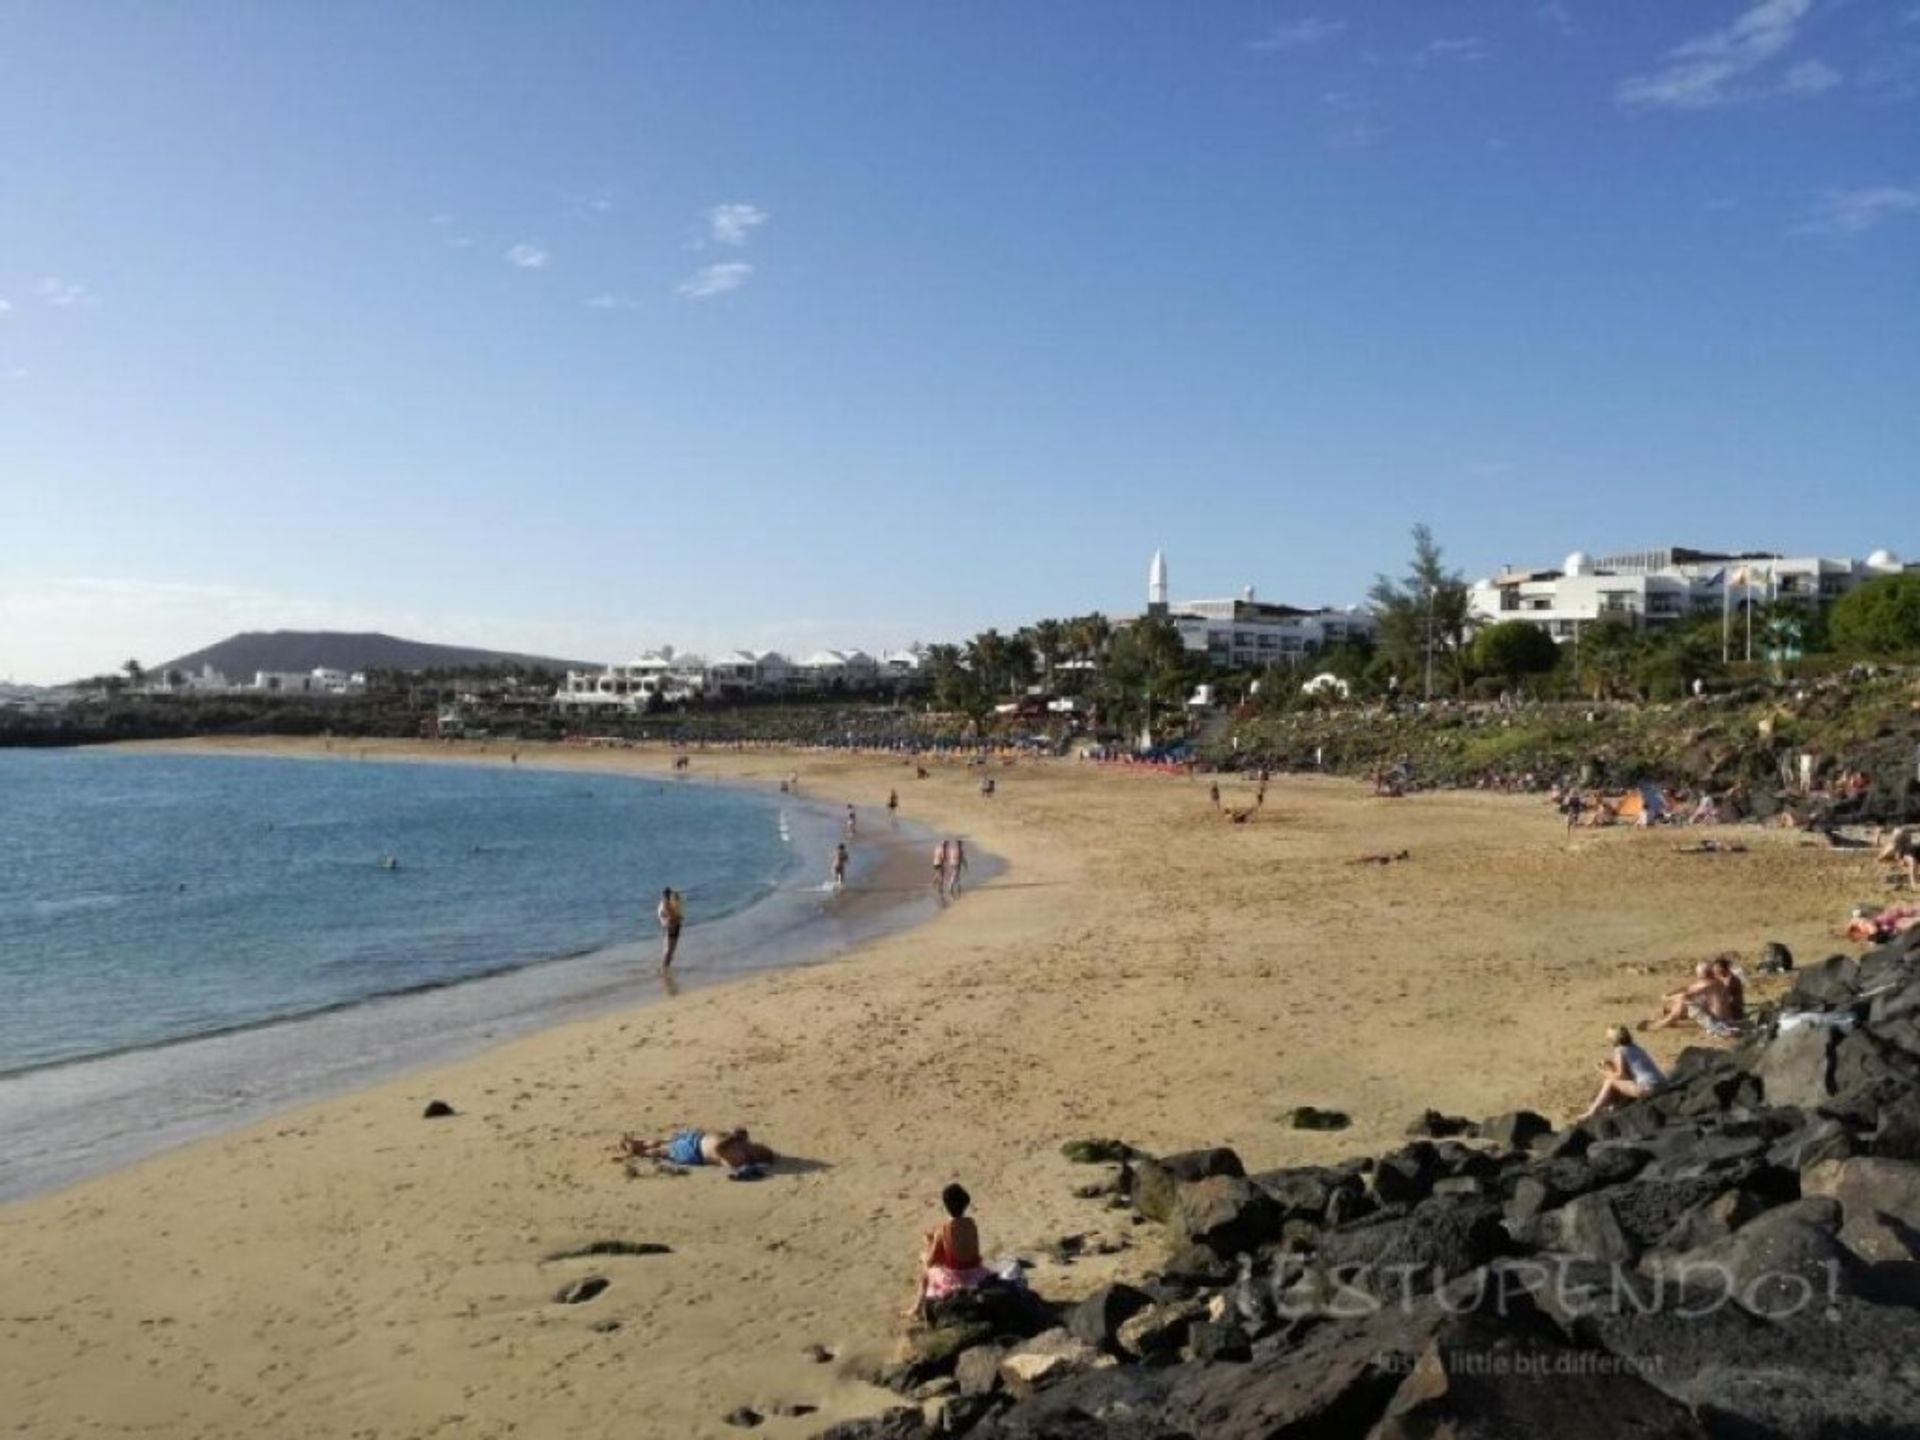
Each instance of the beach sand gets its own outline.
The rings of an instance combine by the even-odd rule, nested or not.
[[[1002,857],[1008,870],[928,923],[827,963],[684,993],[301,1109],[0,1212],[0,1434],[25,1436],[412,1437],[733,1435],[720,1417],[743,1403],[770,1414],[759,1434],[795,1437],[891,1401],[852,1373],[889,1350],[941,1185],[958,1177],[973,1192],[987,1252],[1030,1256],[1041,1292],[1066,1297],[1153,1264],[1159,1235],[1070,1190],[1099,1173],[1061,1158],[1063,1140],[1113,1135],[1153,1150],[1231,1143],[1254,1169],[1384,1148],[1426,1107],[1476,1116],[1532,1105],[1560,1120],[1589,1099],[1604,1023],[1642,1018],[1695,960],[1779,938],[1807,961],[1843,947],[1830,937],[1849,903],[1876,890],[1869,861],[1782,833],[1737,832],[1749,854],[1677,856],[1678,832],[1565,832],[1544,800],[1466,793],[1377,800],[1349,781],[1277,778],[1254,825],[1231,826],[1207,804],[1205,780],[1108,771],[1065,760],[1002,769],[991,801],[956,764],[923,781],[892,759],[698,753],[694,772],[768,781],[796,769],[810,797],[860,803],[865,835],[880,835],[887,788],[900,790],[903,813]],[[609,1154],[619,1133],[738,1121],[805,1166],[753,1185],[712,1173],[626,1179]],[[659,768],[666,754],[520,746],[521,762]],[[601,1238],[664,1243],[667,1255],[544,1262],[551,1251]],[[381,745],[374,755],[506,760],[506,747]],[[1349,1111],[1350,1131],[1298,1133],[1284,1119],[1300,1103]],[[1069,1234],[1126,1243],[1117,1253],[1058,1264],[1045,1248]],[[551,1303],[562,1284],[591,1272],[613,1283],[589,1304]],[[319,754],[320,744],[236,742],[219,748]],[[1355,855],[1406,848],[1404,863],[1354,866]],[[1670,1031],[1649,1043],[1664,1058],[1691,1039]],[[457,1108],[454,1119],[420,1118],[433,1097]],[[804,1419],[769,1413],[793,1403],[820,1407]],[[697,928],[680,963],[698,966]]]

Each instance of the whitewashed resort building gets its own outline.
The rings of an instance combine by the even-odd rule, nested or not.
[[[820,650],[792,659],[776,651],[733,650],[707,657],[663,647],[629,662],[586,670],[570,670],[552,699],[562,709],[640,709],[654,702],[677,703],[707,698],[734,699],[909,688],[923,677],[926,654],[920,649],[883,652],[878,658],[860,650]]]
[[[1164,618],[1174,626],[1188,652],[1205,656],[1216,669],[1264,669],[1275,665],[1300,666],[1326,650],[1351,641],[1372,639],[1376,622],[1372,611],[1363,607],[1303,607],[1260,601],[1250,586],[1238,598],[1169,601],[1168,568],[1164,553],[1156,550],[1149,564],[1147,618]]]
[[[1863,560],[1756,552],[1723,552],[1673,547],[1594,557],[1576,550],[1557,568],[1510,569],[1474,583],[1469,590],[1470,615],[1477,625],[1517,619],[1540,626],[1558,641],[1571,641],[1584,626],[1601,621],[1617,621],[1653,631],[1701,615],[1742,614],[1751,606],[1782,601],[1821,608],[1867,580],[1914,570],[1888,549],[1875,550]]]

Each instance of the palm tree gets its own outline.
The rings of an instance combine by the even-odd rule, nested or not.
[[[122,670],[126,677],[128,684],[137,686],[141,683],[145,675],[144,668],[137,659],[130,658],[123,663]]]
[[[1067,627],[1064,622],[1054,619],[1044,619],[1031,626],[1031,643],[1042,669],[1042,679],[1051,688],[1054,669],[1067,647]]]
[[[1071,648],[1077,659],[1093,662],[1098,662],[1104,658],[1113,633],[1111,624],[1103,614],[1094,612],[1088,615],[1075,618],[1068,625]]]
[[[1012,655],[1012,648],[1005,637],[996,630],[983,630],[966,644],[966,662],[981,686],[990,695],[998,695],[1004,684]]]

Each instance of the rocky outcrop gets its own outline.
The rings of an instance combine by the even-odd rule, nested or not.
[[[1663,1091],[1582,1126],[1554,1133],[1543,1118],[1520,1111],[1464,1129],[1454,1118],[1429,1112],[1410,1128],[1418,1138],[1383,1156],[1248,1174],[1232,1150],[1210,1149],[1157,1159],[1130,1152],[1131,1200],[1141,1221],[1165,1227],[1169,1260],[1137,1286],[1105,1286],[1044,1332],[978,1316],[937,1364],[960,1377],[967,1406],[892,1413],[830,1432],[846,1440],[928,1440],[937,1434],[1004,1440],[1272,1440],[1276,1437],[1641,1437],[1646,1440],[1792,1440],[1920,1434],[1920,931],[1901,944],[1800,970],[1785,1009],[1812,1012],[1731,1049],[1689,1049]]]

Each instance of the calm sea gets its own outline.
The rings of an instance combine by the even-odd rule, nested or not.
[[[656,934],[652,905],[666,882],[684,890],[692,919],[713,921],[775,892],[799,865],[780,807],[757,793],[614,776],[512,768],[18,751],[0,753],[0,1073],[199,1036],[493,973]]]
[[[520,767],[0,750],[0,1200],[47,1189],[295,1104],[544,1028],[758,970],[822,958],[933,912],[921,862],[930,836],[873,816],[855,844],[848,892],[831,895],[823,883],[848,796],[794,798],[703,781]],[[689,923],[671,982],[658,975],[654,904],[663,883],[687,895]]]

